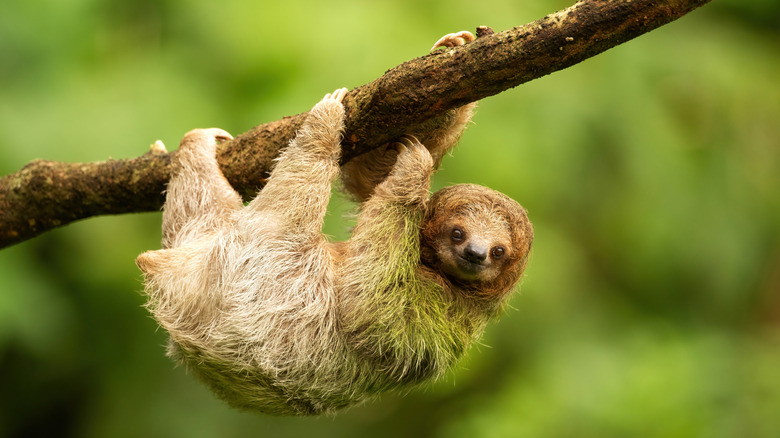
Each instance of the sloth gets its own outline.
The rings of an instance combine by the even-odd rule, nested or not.
[[[473,184],[454,185],[429,196],[430,181],[436,162],[460,132],[447,132],[447,139],[430,142],[438,148],[430,151],[415,137],[407,134],[375,155],[382,162],[349,182],[364,199],[349,241],[331,243],[321,232],[332,183],[339,175],[340,142],[344,126],[343,88],[323,97],[313,108],[299,131],[278,159],[265,187],[246,206],[218,169],[215,153],[218,142],[232,137],[226,132],[216,128],[189,131],[184,137],[174,158],[163,213],[163,249],[140,254],[136,262],[144,274],[148,309],[170,336],[168,354],[233,407],[277,415],[314,415],[334,412],[389,391],[406,391],[444,375],[483,333],[486,324],[502,312],[527,263],[534,233],[525,211],[517,202],[496,191]],[[449,116],[452,130],[462,130],[462,116]]]

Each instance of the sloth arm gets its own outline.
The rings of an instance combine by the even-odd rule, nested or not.
[[[442,374],[464,350],[472,334],[460,308],[453,307],[444,288],[420,269],[420,229],[427,206],[428,191],[434,162],[428,150],[413,137],[402,137],[398,160],[387,179],[377,186],[372,197],[364,203],[351,239],[347,242],[343,266],[339,268],[338,283],[340,325],[346,341],[357,355],[371,363],[382,383],[392,387],[418,383]]]
[[[438,169],[444,156],[457,144],[470,121],[477,103],[472,102],[446,112],[423,122],[406,133],[418,137],[433,157],[434,169]],[[354,158],[342,166],[342,186],[356,201],[364,201],[369,199],[377,185],[384,180],[394,166],[397,152],[391,148],[379,147]],[[466,31],[462,31],[445,35],[435,43],[431,51],[443,46],[450,48],[460,46],[476,39],[471,33]]]
[[[419,230],[426,207],[431,175],[433,171],[433,161],[428,150],[413,137],[405,136],[397,144],[399,151],[398,159],[389,176],[377,186],[372,197],[364,202],[351,238],[346,244],[344,250],[346,260],[345,277],[350,284],[350,290],[378,291],[390,288],[397,284],[413,281],[419,262],[420,241]]]

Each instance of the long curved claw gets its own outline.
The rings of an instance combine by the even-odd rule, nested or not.
[[[234,138],[231,134],[224,130],[217,128],[210,128],[207,132],[211,135],[216,139],[218,143],[221,142],[231,140]]]
[[[163,154],[168,152],[164,144],[161,140],[156,140],[150,147],[150,152],[152,153],[159,154]]]
[[[416,137],[412,135],[407,134],[400,137],[393,142],[393,145],[399,153],[400,153],[407,149],[412,147],[416,144],[420,143]]]
[[[347,88],[341,88],[336,90],[332,93],[329,93],[324,96],[323,100],[333,99],[340,103],[342,102],[348,91]]]
[[[209,138],[213,138],[218,143],[223,141],[232,140],[233,136],[226,131],[219,128],[210,128],[206,129],[194,129],[190,131],[185,134],[184,138],[193,137]]]
[[[432,51],[439,47],[454,47],[463,45],[468,42],[475,41],[475,36],[471,32],[467,31],[459,31],[461,32],[452,33],[445,35],[438,40],[433,46],[430,51]]]

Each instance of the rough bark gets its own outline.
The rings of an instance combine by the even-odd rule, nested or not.
[[[484,29],[478,31],[479,39],[460,47],[436,52],[401,64],[373,82],[350,91],[345,100],[347,118],[343,154],[344,161],[393,139],[420,123],[448,110],[501,92],[531,80],[568,67],[674,20],[711,0],[583,0],[568,8],[525,25],[497,33]],[[169,174],[170,153],[150,152],[138,158],[91,163],[65,163],[40,160],[32,162],[16,173],[0,178],[0,248],[31,238],[45,231],[76,220],[98,215],[159,210],[164,201],[163,193]],[[305,117],[305,113],[258,126],[221,145],[218,151],[218,159],[225,176],[238,191],[248,197],[262,186],[274,158],[293,136]]]

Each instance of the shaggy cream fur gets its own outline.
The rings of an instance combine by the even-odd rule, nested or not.
[[[365,199],[350,241],[331,244],[320,232],[333,180],[339,176],[340,141],[345,118],[341,101],[347,90],[339,89],[315,105],[293,142],[283,151],[264,189],[246,207],[220,172],[214,154],[218,142],[231,136],[220,129],[194,130],[185,135],[174,158],[163,218],[163,249],[140,254],[136,262],[145,275],[148,308],[170,336],[169,354],[235,407],[286,415],[313,415],[349,406],[388,390],[404,390],[439,377],[455,363],[481,334],[487,322],[499,314],[525,266],[534,234],[525,212],[516,202],[499,193],[480,186],[458,185],[442,190],[429,200],[428,191],[435,162],[455,143],[474,106],[452,113],[445,139],[440,138],[432,153],[415,138],[407,135],[392,147],[392,159],[373,167],[374,174],[353,179],[360,188],[355,196]]]

